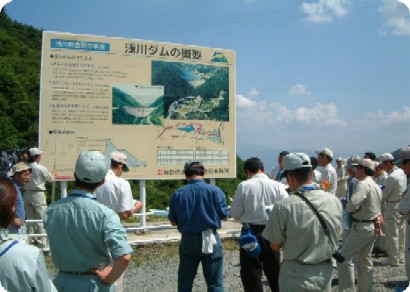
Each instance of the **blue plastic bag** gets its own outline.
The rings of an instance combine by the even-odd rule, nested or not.
[[[261,252],[261,248],[259,243],[255,235],[251,229],[247,228],[248,229],[242,229],[241,234],[239,238],[240,247],[246,251],[247,255],[251,257],[255,257],[259,256]]]

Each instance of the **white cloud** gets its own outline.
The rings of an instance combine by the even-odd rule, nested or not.
[[[326,104],[316,103],[312,108],[300,107],[294,109],[290,109],[279,103],[275,102],[268,104],[264,101],[257,102],[242,95],[237,95],[237,110],[239,117],[246,117],[247,120],[252,119],[251,124],[256,125],[261,123],[273,125],[274,124],[282,124],[299,123],[309,125],[315,123],[319,123],[323,126],[336,126],[334,125],[344,126],[346,122],[338,118],[338,113],[336,105],[334,103]]]
[[[308,16],[304,19],[308,22],[319,23],[328,23],[333,21],[334,17],[338,18],[342,17],[348,13],[347,5],[351,0],[320,0],[317,2],[309,3],[305,2],[300,5],[300,9]]]
[[[302,84],[296,84],[291,87],[288,93],[291,96],[302,96],[311,95],[312,93],[312,92],[307,90],[306,86]]]
[[[7,4],[13,1],[11,0],[0,0],[0,10]]]
[[[276,102],[269,103],[261,100],[256,101],[252,99],[241,95],[237,95],[237,145],[257,145],[270,148],[281,149],[301,149],[313,151],[325,147],[331,148],[334,152],[361,153],[370,150],[380,153],[390,151],[409,144],[409,139],[407,135],[403,135],[403,129],[410,128],[410,105],[405,106],[401,109],[388,112],[379,111],[356,113],[357,119],[345,118],[341,116],[335,103],[326,104],[317,102],[308,107],[291,108],[283,104]]]
[[[384,0],[383,4],[379,10],[382,15],[383,19],[382,29],[380,30],[381,34],[410,35],[410,18],[409,9],[402,3],[397,0]]]
[[[257,87],[252,87],[250,92],[248,93],[252,96],[256,96],[260,94],[259,93],[256,88]]]

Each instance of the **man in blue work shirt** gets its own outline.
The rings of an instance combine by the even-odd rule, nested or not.
[[[53,263],[59,271],[54,281],[56,288],[60,291],[115,291],[114,282],[120,277],[127,267],[131,258],[132,249],[127,241],[127,235],[117,214],[107,207],[97,202],[94,193],[95,189],[104,183],[106,174],[108,170],[108,160],[98,151],[82,152],[76,162],[75,171],[75,188],[68,197],[55,202],[48,207],[44,216],[45,227],[49,240]]]
[[[168,218],[173,226],[177,226],[182,235],[179,249],[180,259],[178,274],[178,291],[192,291],[193,282],[195,278],[200,261],[201,262],[204,275],[209,291],[224,291],[223,280],[223,250],[221,241],[216,229],[221,228],[221,220],[226,220],[229,215],[228,207],[226,203],[226,196],[220,188],[204,183],[205,168],[201,162],[187,162],[184,167],[184,173],[187,180],[187,184],[174,192],[171,198]]]
[[[22,194],[22,188],[26,183],[30,181],[31,171],[31,167],[27,163],[23,162],[19,162],[13,166],[10,176],[16,188],[17,192],[16,211],[16,215],[9,226],[8,229],[9,232],[15,234],[21,234],[25,237],[25,225],[24,227],[25,219],[25,213],[24,202]]]

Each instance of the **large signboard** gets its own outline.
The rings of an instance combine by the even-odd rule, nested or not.
[[[48,169],[56,171],[58,179],[73,179],[74,165],[79,153],[86,150],[98,150],[108,156],[112,151],[121,151],[127,155],[130,171],[124,177],[139,179],[171,179],[183,177],[183,164],[189,160],[203,161],[207,170],[206,178],[228,178],[236,176],[235,117],[235,51],[168,43],[163,43],[140,40],[44,32],[43,37],[40,104],[40,148],[44,151],[42,162]]]

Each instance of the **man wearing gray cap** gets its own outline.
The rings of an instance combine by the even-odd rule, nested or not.
[[[355,175],[357,183],[354,189],[350,200],[346,206],[346,210],[351,213],[352,225],[349,233],[343,244],[341,251],[346,260],[342,263],[339,263],[338,271],[339,277],[339,291],[355,291],[355,278],[354,267],[352,264],[352,259],[357,257],[357,269],[358,291],[373,291],[373,264],[371,254],[376,234],[375,229],[378,233],[380,226],[375,223],[381,212],[381,188],[373,181],[372,176],[375,168],[374,162],[369,159],[360,159],[356,167]]]
[[[331,258],[338,246],[341,232],[341,223],[342,207],[339,199],[325,191],[315,189],[312,183],[312,169],[309,157],[303,153],[291,153],[283,159],[284,174],[292,192],[290,196],[280,201],[275,204],[265,229],[263,235],[270,243],[273,250],[278,251],[282,248],[284,261],[281,266],[279,277],[279,291],[330,291],[333,268]]]
[[[336,195],[337,183],[337,175],[336,171],[332,165],[331,164],[331,163],[333,159],[333,152],[328,148],[324,148],[316,152],[318,156],[318,162],[319,166],[323,167],[323,168],[319,184],[322,190],[324,190],[334,195]]]
[[[410,243],[409,239],[410,233],[410,187],[407,187],[407,190],[403,200],[399,203],[399,212],[403,215],[406,220],[406,229],[405,253],[404,251],[405,259],[405,264],[406,272],[408,280],[410,280]],[[406,175],[410,177],[410,146],[401,149],[400,153],[401,167]]]
[[[94,193],[95,189],[104,183],[104,178],[108,170],[108,161],[98,150],[80,153],[75,166],[75,189],[65,198],[51,204],[46,211],[44,219],[45,227],[49,240],[53,263],[58,270],[58,274],[54,280],[54,284],[59,291],[115,291],[114,283],[123,273],[128,265],[131,258],[132,250],[127,241],[127,235],[116,213],[105,206],[97,202]]]
[[[383,168],[388,174],[383,191],[382,200],[383,204],[382,207],[382,211],[385,227],[385,240],[388,259],[382,263],[386,265],[397,266],[404,261],[404,221],[402,221],[398,209],[398,205],[406,188],[407,183],[407,179],[402,169],[398,168],[395,164],[395,159],[391,153],[385,153],[380,156],[380,160]]]

